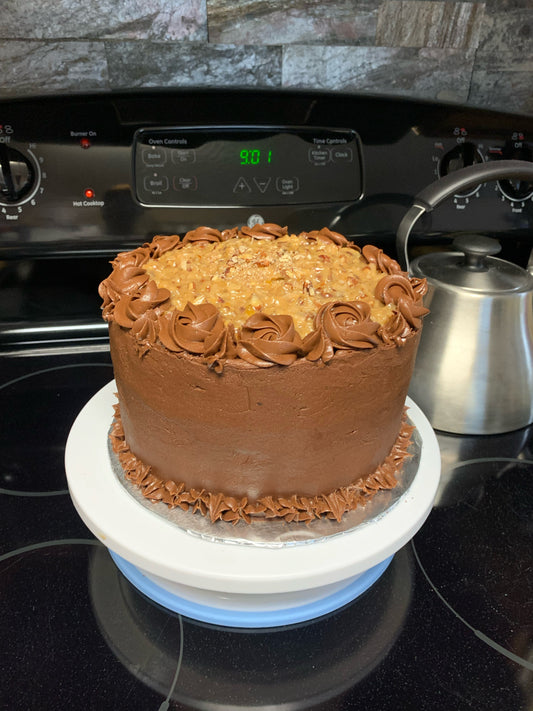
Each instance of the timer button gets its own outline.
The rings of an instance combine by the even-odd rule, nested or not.
[[[330,159],[330,152],[328,148],[320,147],[316,146],[309,149],[308,154],[308,159],[310,163],[317,166],[321,165],[325,165]]]

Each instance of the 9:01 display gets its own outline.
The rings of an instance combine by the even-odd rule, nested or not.
[[[240,152],[240,165],[259,165],[270,164],[272,160],[272,150],[262,151],[259,149],[242,149]]]

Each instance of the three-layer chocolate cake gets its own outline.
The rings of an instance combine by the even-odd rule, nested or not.
[[[373,245],[360,248],[328,229],[295,235],[274,224],[221,231],[203,226],[183,236],[159,236],[135,250],[117,255],[110,275],[100,286],[104,317],[108,322],[118,399],[111,439],[126,476],[137,484],[149,499],[208,515],[213,522],[281,518],[290,521],[307,521],[324,516],[340,520],[345,512],[365,503],[379,489],[393,488],[407,453],[412,429],[406,420],[405,403],[425,309],[422,302],[427,284],[402,272],[399,264]]]

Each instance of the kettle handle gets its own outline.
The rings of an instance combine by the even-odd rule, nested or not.
[[[413,203],[401,221],[397,231],[396,240],[396,246],[399,262],[404,270],[409,270],[409,262],[407,246],[408,238],[412,229],[416,222],[424,213],[432,210],[444,200],[453,194],[484,181],[504,179],[519,179],[533,182],[533,163],[520,160],[502,160],[476,164],[453,172],[427,186],[414,197]]]

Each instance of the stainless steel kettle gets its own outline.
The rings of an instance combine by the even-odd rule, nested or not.
[[[435,182],[419,193],[397,229],[397,249],[401,265],[414,276],[427,277],[429,289],[424,302],[431,312],[425,319],[409,394],[425,413],[435,429],[458,434],[497,434],[521,428],[533,423],[533,275],[523,268],[494,256],[501,248],[496,240],[476,235],[464,235],[454,241],[455,251],[430,253],[408,262],[408,238],[413,226],[421,215],[434,208],[449,196],[488,180],[518,179],[533,182],[533,164],[525,161],[499,161],[475,165],[455,172]]]

